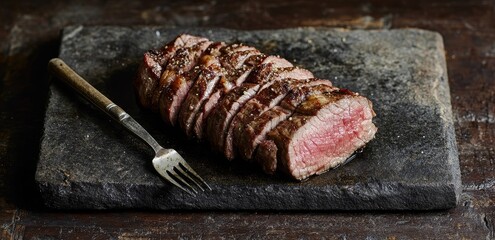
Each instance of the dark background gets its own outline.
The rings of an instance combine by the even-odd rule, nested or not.
[[[133,238],[206,238],[223,236],[231,238],[258,238],[264,236],[275,238],[330,238],[341,239],[354,238],[389,239],[428,238],[481,239],[494,238],[495,218],[495,7],[495,1],[438,1],[432,0],[410,1],[361,1],[353,0],[331,1],[251,1],[151,1],[135,2],[93,1],[18,1],[2,0],[0,4],[0,117],[0,209],[1,238],[11,239],[54,238],[72,239],[78,237],[84,239]],[[59,30],[65,26],[75,24],[90,25],[146,25],[223,27],[239,29],[269,29],[302,26],[344,27],[353,29],[422,28],[440,32],[444,38],[463,185],[463,193],[458,207],[449,211],[417,212],[177,212],[117,211],[96,212],[92,211],[60,212],[44,209],[36,193],[34,179],[48,86],[46,66],[49,59],[56,56],[59,43]]]

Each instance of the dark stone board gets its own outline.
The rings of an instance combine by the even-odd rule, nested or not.
[[[322,28],[306,28],[254,31],[219,29],[144,27],[89,27],[75,26],[64,29],[59,56],[97,88],[136,118],[164,147],[176,149],[213,188],[212,192],[205,192],[193,197],[163,181],[153,168],[151,162],[154,153],[149,147],[97,110],[68,88],[56,82],[51,84],[36,179],[46,205],[51,208],[68,209],[111,209],[134,208],[157,209],[255,209],[298,210],[418,210],[454,208],[460,196],[461,182],[442,37],[437,33],[416,29],[356,31]],[[349,164],[302,182],[296,182],[283,175],[265,175],[258,167],[239,161],[229,162],[209,150],[207,145],[186,139],[179,130],[163,126],[159,116],[138,107],[131,84],[143,53],[147,50],[164,44],[180,33],[187,33],[205,36],[213,40],[238,41],[255,46],[267,53],[280,55],[314,72],[317,77],[329,79],[337,86],[356,91],[372,100],[377,115],[374,121],[379,129],[375,139]]]

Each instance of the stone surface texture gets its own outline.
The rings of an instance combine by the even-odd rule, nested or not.
[[[240,31],[224,29],[142,27],[87,27],[76,26],[63,29],[60,57],[91,83],[134,117],[165,147],[176,149],[211,186],[214,190],[192,197],[163,181],[153,168],[151,162],[154,153],[150,148],[82,99],[70,89],[56,82],[52,83],[46,114],[36,179],[46,205],[53,208],[66,209],[111,209],[134,208],[157,209],[263,209],[290,210],[420,210],[453,208],[459,200],[461,184],[442,37],[437,33],[416,29],[364,31],[321,28],[306,28],[254,31]],[[159,116],[140,109],[136,102],[131,83],[142,55],[146,50],[160,46],[180,33],[188,33],[228,42],[238,41],[255,46],[264,52],[279,55],[311,71],[318,77],[331,80],[335,85],[358,92],[372,100],[377,115],[374,121],[379,129],[375,139],[349,164],[302,182],[295,182],[282,175],[267,176],[257,167],[239,161],[229,162],[209,150],[207,145],[187,140],[179,130],[166,127],[162,124]]]

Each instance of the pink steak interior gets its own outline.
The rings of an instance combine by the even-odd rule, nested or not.
[[[348,101],[344,100],[321,109],[317,115],[313,117],[302,127],[297,131],[289,146],[289,171],[299,179],[305,178],[309,173],[314,172],[317,174],[324,172],[346,160],[352,153],[364,145],[373,138],[376,128],[371,121],[373,113],[366,99],[362,99],[362,101]]]

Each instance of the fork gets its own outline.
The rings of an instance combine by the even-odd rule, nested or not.
[[[48,71],[57,78],[71,87],[93,104],[106,113],[144,141],[153,148],[155,155],[152,161],[153,165],[157,172],[169,182],[186,192],[194,196],[198,193],[197,188],[205,192],[205,187],[211,191],[211,188],[190,166],[174,149],[166,149],[159,145],[157,141],[135,120],[121,108],[110,100],[81,77],[62,60],[58,58],[54,58],[49,61],[48,67]]]

